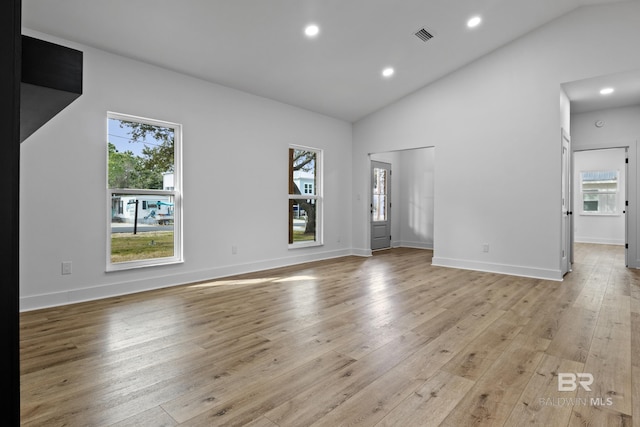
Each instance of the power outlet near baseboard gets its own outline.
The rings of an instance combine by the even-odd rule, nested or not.
[[[72,274],[72,262],[70,261],[63,261],[61,267],[61,274],[64,275],[68,275]]]

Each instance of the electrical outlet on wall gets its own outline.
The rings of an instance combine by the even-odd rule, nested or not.
[[[64,275],[70,275],[72,272],[72,262],[70,261],[65,261],[63,262],[62,263],[61,270],[61,274]]]
[[[488,243],[484,243],[483,245],[482,243],[482,252],[487,253],[489,252],[489,245]]]

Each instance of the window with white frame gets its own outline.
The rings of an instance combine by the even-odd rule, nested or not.
[[[322,150],[298,146],[289,146],[289,190],[288,194],[289,228],[288,242],[290,247],[302,247],[322,244],[322,196],[321,192],[322,174]]]
[[[582,212],[585,214],[598,215],[614,215],[618,214],[618,206],[619,172],[612,170],[603,170],[599,171],[582,171],[580,174],[582,201]]]
[[[108,213],[107,270],[115,270],[182,262],[181,189],[181,125],[173,123],[110,112],[107,116],[107,147],[108,151],[107,196]]]

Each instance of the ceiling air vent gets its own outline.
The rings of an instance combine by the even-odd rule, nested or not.
[[[434,37],[433,33],[429,31],[425,28],[422,28],[416,32],[415,33],[415,34],[418,38],[424,42],[428,41]]]

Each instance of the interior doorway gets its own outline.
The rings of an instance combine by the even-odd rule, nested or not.
[[[588,150],[575,150],[573,157],[574,170],[573,177],[573,183],[574,193],[573,202],[574,208],[573,227],[574,243],[582,243],[616,245],[625,247],[625,265],[629,266],[628,257],[628,211],[629,205],[628,165],[628,147],[614,147]]]
[[[626,194],[623,218],[624,224],[624,242],[626,266],[630,268],[640,268],[639,246],[640,242],[638,216],[638,202],[640,198],[638,183],[638,146],[640,128],[638,126],[638,98],[634,95],[640,79],[640,70],[631,70],[617,73],[595,76],[579,80],[562,83],[560,93],[560,115],[562,126],[571,130],[571,143],[572,157],[576,152],[614,148],[626,148],[628,161],[623,168],[626,181],[625,190]],[[600,90],[605,87],[614,87],[616,95],[612,97],[600,95]],[[580,221],[580,200],[574,210],[573,219]],[[580,186],[574,183],[572,190],[576,195]],[[583,229],[578,228],[575,232],[580,240]],[[596,201],[591,200],[591,206],[586,208],[593,209]]]
[[[424,249],[434,249],[434,219],[435,211],[434,206],[435,146],[374,153],[369,154],[371,164],[375,162],[391,164],[389,208],[389,236],[386,247],[406,247]],[[374,250],[374,242],[377,238],[372,226],[374,222],[369,209],[367,221],[369,230],[370,247]],[[372,182],[373,174],[370,166],[370,192],[368,204],[373,202],[374,183]]]

